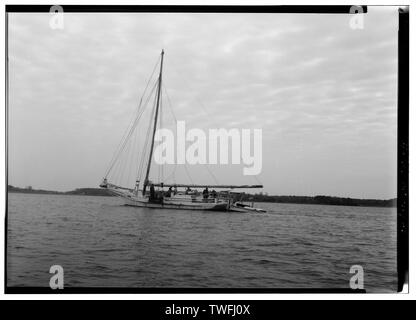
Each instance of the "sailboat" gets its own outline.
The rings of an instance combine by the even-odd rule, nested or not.
[[[100,187],[105,188],[111,193],[123,199],[126,205],[130,206],[151,208],[164,209],[198,210],[219,211],[233,211],[233,201],[229,190],[240,188],[248,189],[255,188],[262,188],[262,185],[232,185],[210,184],[176,183],[152,182],[149,178],[154,148],[156,130],[158,125],[161,102],[162,80],[164,53],[163,49],[160,56],[160,65],[159,74],[155,86],[155,104],[153,112],[154,116],[149,127],[152,133],[150,140],[150,146],[147,164],[144,171],[145,177],[141,187],[140,180],[136,178],[135,186],[131,188],[118,185],[109,181],[108,175],[118,155],[114,157],[109,169],[104,177]],[[120,146],[119,152],[123,149],[126,144],[126,140],[131,136],[131,129]],[[213,191],[209,192],[208,189],[219,189],[224,191]],[[146,150],[144,150],[142,155],[146,156]],[[166,192],[162,188],[169,188]],[[205,189],[201,193],[199,189]],[[159,189],[157,192],[155,188]]]

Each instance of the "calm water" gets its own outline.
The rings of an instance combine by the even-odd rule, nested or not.
[[[9,196],[8,221],[7,286],[49,286],[49,269],[51,265],[58,264],[64,267],[66,287],[218,287],[325,288],[349,288],[349,267],[356,264],[362,265],[365,272],[364,286],[369,292],[396,291],[396,209],[286,204],[260,204],[270,212],[264,213],[233,213],[143,209],[123,206],[119,199],[111,197],[11,194]]]

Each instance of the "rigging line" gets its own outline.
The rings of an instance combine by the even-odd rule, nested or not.
[[[126,151],[123,156],[125,158],[125,162],[124,162],[122,179],[123,185],[128,186],[129,186],[129,182],[131,175],[130,176],[132,161],[132,154],[134,151],[134,142],[133,138],[129,138],[127,146]]]
[[[136,181],[139,180],[140,182],[141,178],[143,169],[144,159],[145,158],[147,153],[146,154],[149,139],[151,126],[151,122],[149,122],[149,126],[148,126],[144,142],[143,149],[143,154],[140,160],[140,162],[138,168],[136,177]],[[150,119],[153,118],[154,112],[155,112],[154,105],[153,103],[153,106],[151,110]]]
[[[263,185],[263,184],[257,177],[257,175],[254,175],[254,178],[258,184]],[[241,163],[244,163],[242,156],[240,154],[240,159]]]
[[[163,101],[162,96],[163,91],[161,91],[160,94],[160,100],[159,111],[160,115],[159,122],[159,130],[162,129],[163,129],[163,116],[162,109],[163,111],[162,105],[163,107]],[[164,165],[159,164],[160,172],[161,176],[160,178],[159,176],[159,181],[163,182],[164,176]],[[160,180],[161,177],[162,180]]]
[[[150,83],[151,79],[152,79],[156,69],[159,64],[161,60],[161,59],[159,56],[158,58],[151,74],[151,75],[148,80],[144,91],[142,97],[141,96],[139,107],[141,103],[143,98],[144,98],[146,92]]]
[[[129,139],[129,145],[127,154],[126,169],[126,184],[124,185],[128,186],[129,184],[129,178],[131,167],[131,163],[132,159],[131,154],[133,149],[134,151],[134,141],[133,139]]]
[[[142,179],[144,164],[145,159],[147,155],[147,150],[149,142],[150,133],[151,129],[151,125],[149,122],[149,126],[147,130],[146,136],[144,141],[143,152],[142,157],[141,157],[137,173],[137,178],[135,179],[141,181]],[[152,111],[151,116],[152,116],[154,112],[153,108]]]
[[[121,171],[123,163],[123,159],[122,157],[119,161],[115,162],[114,168],[109,174],[110,178],[111,177],[112,182],[114,178],[114,183],[118,185],[122,184],[121,183],[120,179]]]
[[[134,181],[134,188],[136,184],[136,165],[137,165],[139,161],[140,145],[140,131],[138,126],[135,131],[134,138],[134,145],[133,143],[135,150],[134,148],[133,163],[133,169],[131,175],[135,180]]]
[[[122,183],[121,179],[121,175],[124,163],[124,157],[120,157],[119,161],[117,161],[117,167],[116,165],[117,170],[115,172],[115,178],[116,184],[121,185]]]
[[[184,165],[185,171],[191,183],[191,184],[195,184],[194,183],[188,171],[186,164]]]
[[[199,103],[203,110],[206,114],[207,115],[209,116],[210,115],[205,107],[205,106],[202,102],[198,97],[195,97],[196,101]]]
[[[107,177],[111,170],[113,165],[117,158],[120,151],[120,149],[125,140],[130,129],[134,122],[135,117],[130,122],[128,126],[126,127],[125,131],[122,136],[117,147],[116,148],[112,158],[106,171],[106,173],[105,177]]]
[[[143,108],[140,113],[139,112],[134,120],[133,125],[132,125],[128,134],[125,138],[123,143],[125,144],[128,139],[129,139],[131,135],[138,123],[138,122],[143,114],[145,110],[145,108]],[[151,95],[155,89],[157,83],[155,83],[154,87],[153,87],[151,92],[147,100],[146,101],[144,106],[146,107],[150,99]],[[123,147],[118,151],[121,152]]]
[[[169,95],[167,91],[166,86],[165,87],[162,83],[163,88],[164,87],[166,95],[168,100],[168,104],[170,108],[170,110],[175,121],[177,124],[177,119],[173,110],[173,109]],[[184,165],[185,171],[191,183],[193,184],[193,181],[191,177],[187,168],[186,164]],[[175,166],[173,173],[174,174],[176,170],[176,163]]]
[[[151,74],[146,84],[146,86],[140,99],[140,101],[136,110],[136,118],[141,109],[143,99],[146,93],[151,80],[153,77],[156,69],[159,64],[160,60],[160,58],[158,58]],[[131,125],[134,124],[134,120],[135,118],[133,118],[129,125],[127,127],[118,146],[117,146],[115,154],[114,154],[109,166],[110,168],[112,165],[113,161],[117,154],[120,147],[124,140],[127,133],[128,132]],[[111,169],[107,169],[105,177],[107,177]],[[145,108],[146,104],[145,104],[143,108]]]
[[[170,108],[170,110],[175,121],[177,124],[177,119],[173,110],[172,104],[168,93],[167,90],[166,86],[163,85],[163,87],[165,91],[168,101],[168,104]],[[210,170],[208,165],[206,163],[205,166],[207,170],[217,185],[218,183],[219,185],[218,181],[212,171]]]
[[[129,126],[130,129],[127,135],[121,142],[123,143],[119,144],[122,146],[118,148],[118,149],[114,156],[109,168],[108,169],[106,175],[107,176],[112,169],[117,160],[120,156],[126,146],[126,144],[130,138],[141,117],[143,114],[145,109],[143,108],[141,112],[142,113],[137,114],[136,118],[131,126]],[[147,99],[146,104],[147,106],[148,101]]]
[[[188,91],[192,92],[192,89],[187,81],[187,77],[182,77],[180,76],[181,72],[175,72],[178,74],[182,81],[182,83],[184,83],[188,90]],[[209,116],[210,114],[202,103],[197,96],[195,96],[195,100],[198,102],[205,114]],[[175,68],[174,65],[173,68]]]
[[[173,110],[172,104],[165,85],[162,82],[162,85],[165,91],[167,97],[168,103],[168,107],[169,105],[170,110],[175,121],[175,123],[177,123],[177,119]]]
[[[140,160],[139,167],[138,166],[137,176],[136,180],[142,181],[141,180],[143,173],[143,168],[145,159],[147,155],[147,151],[151,129],[151,124],[149,121],[149,124],[146,135],[143,148],[143,154]],[[155,110],[153,109],[152,110],[151,117],[152,119]]]
[[[254,175],[254,177],[258,184],[263,185],[263,184],[257,177],[257,175]]]
[[[161,57],[160,70],[158,80],[158,90],[156,95],[157,97],[156,108],[153,126],[152,130],[152,134],[150,150],[146,169],[146,174],[144,180],[143,189],[142,191],[143,197],[146,193],[146,188],[149,183],[149,175],[150,173],[153,154],[153,151],[155,139],[155,135],[157,127],[158,115],[160,98],[162,79],[163,63],[164,51],[162,48]]]
[[[176,174],[175,176],[177,166],[175,162],[175,164],[173,172],[173,182],[176,183]]]
[[[111,169],[114,160],[116,159],[113,158],[117,158],[117,155],[123,142],[127,137],[126,136],[127,132],[129,132],[130,125],[134,125],[135,118],[134,117],[128,126],[127,126],[126,130],[123,135],[119,144],[116,149],[116,151],[111,161],[110,162],[109,168],[106,172],[105,178],[106,177],[107,177]],[[160,58],[158,58],[151,74],[146,84],[146,86],[140,99],[140,101],[138,106],[136,110],[136,117],[140,112],[144,96],[146,95],[147,90],[155,72],[156,68],[159,64]],[[143,105],[143,110],[144,110],[147,104],[146,102],[144,106]],[[153,93],[151,92],[150,91],[150,95]],[[152,91],[154,90],[154,88],[153,87]]]
[[[175,183],[175,173],[177,166],[176,162],[174,165],[174,168],[172,172],[166,177],[166,181],[168,181],[172,176],[174,180],[173,180]]]
[[[140,179],[138,180],[141,180],[143,174],[145,158],[147,158],[147,150],[150,139],[150,135],[152,127],[152,123],[150,120],[149,124],[146,137],[144,149],[144,154],[141,160],[140,166],[139,169],[140,175]],[[157,101],[156,96],[157,98],[156,94],[154,98],[153,106],[151,114],[151,120],[154,116],[156,111],[156,103]]]
[[[168,101],[168,105],[171,113],[174,119],[176,124],[177,124],[178,121],[174,112],[171,100],[166,87],[163,82],[162,85],[162,86],[164,90]],[[175,182],[176,179],[175,174],[177,168],[177,164],[178,163],[174,162],[174,168],[172,173],[165,179],[168,179],[173,176],[173,181]]]
[[[207,164],[206,163],[204,164],[207,170],[210,174],[212,178],[213,178],[215,183],[218,184],[219,184],[219,183],[215,176],[212,172]]]
[[[127,181],[126,181],[128,177],[126,177],[126,170],[128,176],[128,166],[130,158],[131,149],[131,145],[132,141],[133,140],[129,139],[127,148],[123,158],[125,159],[122,171],[121,181],[122,181],[121,185],[127,186]]]
[[[136,179],[136,180],[141,181],[141,180],[143,173],[143,166],[144,160],[142,160],[146,157],[147,153],[147,147],[148,143],[147,143],[150,130],[149,132],[149,129],[145,139],[143,149],[142,148],[143,152],[142,157],[141,157],[137,172]]]
[[[132,141],[132,145],[131,148],[132,152],[132,156],[130,156],[130,151],[129,154],[129,159],[128,172],[127,185],[128,185],[133,176],[132,171],[132,167],[134,171],[135,155],[139,152],[136,152],[136,146],[137,136],[137,132],[139,131],[136,126],[135,132],[133,133],[131,141]],[[133,183],[133,189],[135,185],[135,180]]]
[[[126,158],[124,154],[122,154],[124,155],[120,158],[118,170],[116,178],[117,180],[117,184],[121,186],[122,184],[123,186],[123,179],[125,167]]]
[[[122,146],[117,151],[113,157],[113,159],[109,168],[105,176],[107,177],[109,173],[112,169],[114,165],[121,153],[124,149],[127,142],[130,138],[131,135],[138,123],[140,119],[144,112],[145,108],[142,108],[141,112],[138,114],[134,120],[133,124],[130,128],[129,132],[122,142]],[[149,97],[146,102],[145,105],[146,106],[149,100],[152,93],[155,89],[157,83],[156,82],[151,92]]]

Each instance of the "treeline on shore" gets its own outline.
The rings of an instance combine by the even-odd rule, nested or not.
[[[361,199],[325,196],[320,195],[316,196],[275,196],[262,193],[257,194],[246,194],[241,197],[240,195],[237,200],[259,202],[288,203],[299,204],[311,204],[330,205],[353,206],[385,207],[397,207],[397,198],[387,200],[371,199]],[[107,189],[95,188],[78,188],[74,190],[66,192],[53,191],[37,189],[32,189],[31,187],[21,188],[8,185],[8,192],[23,193],[46,194],[75,195],[104,196],[113,196]]]
[[[54,191],[38,189],[33,189],[30,187],[22,188],[16,187],[9,185],[8,188],[8,192],[23,193],[44,194],[48,194],[71,195],[79,195],[102,196],[112,196],[112,195],[107,189],[95,188],[78,188],[74,190],[65,192]]]
[[[319,196],[276,196],[264,194],[260,193],[261,194],[247,195],[243,198],[250,201],[259,202],[289,203],[300,204],[312,204],[331,205],[354,206],[386,207],[397,207],[397,198],[387,200],[371,199],[362,199],[348,198],[317,195]]]

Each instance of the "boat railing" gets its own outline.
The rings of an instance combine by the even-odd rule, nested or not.
[[[183,202],[202,203],[219,203],[217,202],[221,200],[218,198],[204,198],[200,197],[192,196],[185,197],[180,195],[173,195],[169,197],[165,196],[164,197],[165,200],[171,202]]]

